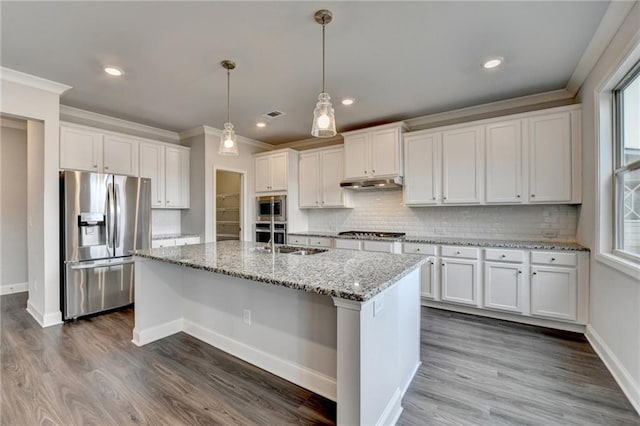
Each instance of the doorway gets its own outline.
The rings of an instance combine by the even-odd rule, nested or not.
[[[243,196],[242,192],[243,182],[243,173],[228,170],[216,169],[215,181],[216,183],[215,218],[215,233],[216,241],[235,240],[241,240],[243,217],[243,208],[242,204]]]

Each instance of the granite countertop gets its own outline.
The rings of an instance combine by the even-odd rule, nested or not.
[[[185,234],[172,233],[168,234],[162,234],[152,235],[152,240],[161,240],[166,239],[181,238],[185,238],[198,237],[201,235],[197,234]]]
[[[398,254],[332,249],[317,254],[302,256],[293,254],[267,253],[254,251],[254,247],[262,247],[262,244],[236,241],[223,241],[212,243],[140,250],[134,252],[135,256],[142,257],[251,280],[350,300],[365,301],[392,285],[419,265],[427,261],[425,256],[412,254]]]
[[[319,237],[350,239],[360,239],[386,241],[394,242],[395,241],[430,244],[467,246],[493,248],[505,248],[524,249],[547,250],[576,251],[589,251],[589,249],[576,243],[570,242],[542,241],[499,240],[456,237],[422,236],[407,236],[398,238],[376,237],[366,237],[340,236],[335,232],[325,232],[303,231],[301,232],[291,232],[287,235]]]

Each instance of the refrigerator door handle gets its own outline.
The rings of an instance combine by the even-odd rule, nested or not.
[[[127,260],[112,262],[109,261],[105,262],[82,262],[75,264],[69,264],[69,268],[72,270],[93,269],[99,268],[110,267],[125,265],[129,264],[133,264],[136,262],[132,259],[127,259]]]
[[[114,195],[114,191],[113,184],[109,182],[107,189],[107,216],[108,220],[107,227],[107,248],[114,250],[110,255],[115,255],[115,247],[114,241],[115,231],[115,216]]]
[[[114,234],[113,245],[115,252],[115,248],[119,247],[120,233],[120,227],[119,220],[121,220],[121,214],[119,201],[118,196],[119,189],[118,185],[114,183],[113,192],[114,225],[113,223],[114,230]]]

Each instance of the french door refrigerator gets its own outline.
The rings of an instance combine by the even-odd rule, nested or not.
[[[74,171],[62,171],[60,175],[61,203],[61,290],[61,307],[64,321],[128,306],[133,303],[134,291],[134,267],[130,250],[149,248],[151,235],[150,208],[151,179],[125,176]]]

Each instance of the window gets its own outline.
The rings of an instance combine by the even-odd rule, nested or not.
[[[614,173],[615,213],[614,225],[615,233],[614,250],[620,255],[640,261],[640,62],[631,71],[614,90],[614,110],[615,124],[614,128],[615,138],[615,169]]]

